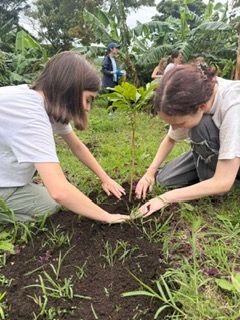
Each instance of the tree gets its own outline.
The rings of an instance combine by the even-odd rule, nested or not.
[[[32,10],[28,10],[27,15],[36,20],[39,25],[38,32],[41,40],[50,43],[53,48],[53,53],[60,51],[71,49],[74,41],[80,40],[81,43],[85,45],[95,41],[95,38],[91,26],[85,23],[84,16],[84,8],[91,12],[103,4],[103,0],[35,0],[34,5]]]
[[[2,27],[5,25],[10,21],[9,26],[12,25],[18,26],[19,16],[19,12],[27,8],[26,0],[5,0],[0,2],[0,27]],[[9,27],[9,31],[10,29],[12,27]]]
[[[123,1],[113,0],[106,1],[102,0],[34,0],[34,9],[28,11],[28,15],[36,20],[40,26],[39,30],[39,34],[42,40],[49,42],[53,47],[54,51],[65,50],[71,49],[73,44],[79,43],[82,45],[87,45],[100,41],[96,37],[92,26],[85,18],[85,10],[93,14],[99,9],[103,9],[103,11],[109,15],[110,19],[117,20],[120,24],[120,28],[125,29],[125,36],[127,33],[126,20],[126,16],[130,8],[136,9],[144,5],[154,5],[154,0],[128,0]],[[119,17],[120,14],[122,18],[120,22]]]
[[[19,13],[28,7],[27,3],[26,5],[26,0],[5,0],[0,2],[0,48],[4,51],[11,51],[14,45],[16,32],[18,31],[19,27]]]
[[[169,17],[171,16],[175,18],[180,18],[180,7],[186,4],[184,0],[177,1],[171,0],[162,0],[157,6],[156,8],[159,13],[159,15],[154,16],[154,20],[157,20],[164,21]],[[194,13],[198,16],[201,16],[204,12],[206,6],[202,0],[197,0],[193,1],[187,1],[187,4],[189,10]]]

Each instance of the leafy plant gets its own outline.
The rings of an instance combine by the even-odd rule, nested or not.
[[[12,282],[14,279],[10,278],[12,279],[8,279],[5,275],[0,274],[0,285],[3,286],[10,287]]]
[[[124,81],[121,85],[118,85],[110,89],[114,92],[106,94],[108,98],[112,103],[112,108],[116,108],[128,114],[130,120],[131,132],[131,156],[130,177],[130,181],[129,202],[133,201],[132,200],[133,184],[135,175],[136,155],[136,137],[137,117],[137,113],[145,108],[153,96],[156,85],[155,83],[150,83],[144,88],[142,87],[138,88],[134,85]]]
[[[72,277],[66,278],[65,277],[62,281],[56,280],[50,276],[50,274],[45,271],[43,273],[38,276],[39,283],[26,286],[25,288],[29,288],[34,287],[40,288],[44,297],[51,297],[59,299],[61,298],[65,298],[72,299],[75,297],[83,299],[91,299],[90,297],[82,295],[76,294],[74,293],[73,288]]]
[[[5,313],[6,307],[6,303],[5,299],[6,295],[6,292],[2,292],[4,293],[0,293],[0,316],[2,320],[6,319],[6,315]]]
[[[115,247],[113,247],[107,240],[106,243],[104,245],[105,253],[101,255],[105,258],[105,259],[109,265],[109,266],[113,267],[115,261],[117,260],[122,262],[123,263],[125,262],[126,258],[131,256],[136,250],[140,250],[139,249],[137,246],[131,247],[127,241],[119,240],[118,240]]]
[[[15,44],[15,48],[13,52],[9,53],[5,61],[6,62],[7,70],[9,76],[10,84],[31,83],[36,76],[37,73],[42,69],[48,58],[46,50],[40,44],[37,40],[36,40],[29,34],[23,30],[16,33]]]
[[[64,260],[69,253],[72,248],[70,248],[70,249],[66,251],[66,252],[63,256],[63,258],[60,250],[59,255],[57,260],[57,264],[56,268],[53,264],[50,264],[50,266],[52,269],[55,276],[55,279],[58,280],[59,278],[61,268]]]
[[[33,296],[29,296],[27,297],[31,298],[34,302],[39,308],[40,309],[38,314],[37,315],[34,311],[33,314],[33,320],[36,320],[45,318],[49,320],[54,320],[57,318],[56,317],[64,315],[69,315],[70,311],[66,309],[62,309],[58,307],[48,307],[48,297],[44,296],[42,296],[44,297],[35,295]]]
[[[7,261],[7,256],[5,252],[2,254],[0,254],[0,268],[4,267],[5,265],[6,267]]]
[[[76,274],[77,278],[80,280],[84,278],[85,276],[86,278],[86,268],[87,262],[86,260],[82,266],[76,266],[77,271]]]
[[[164,233],[165,235],[169,229],[169,221],[171,221],[173,214],[173,213],[168,216],[168,217],[162,224],[162,222],[155,219],[148,221],[143,221],[142,225],[139,227],[138,227],[145,237],[151,242],[158,242],[162,241],[162,237]]]
[[[182,317],[186,317],[186,314],[179,308],[169,287],[163,276],[160,277],[160,280],[156,281],[155,283],[157,287],[157,290],[154,289],[140,280],[140,279],[130,272],[130,273],[137,282],[141,285],[143,289],[141,290],[131,291],[123,293],[122,294],[123,297],[144,296],[146,296],[157,299],[164,303],[164,304],[159,307],[155,313],[154,318],[155,319],[159,318],[158,317],[165,309],[170,307],[175,310],[178,314],[184,316]]]
[[[27,243],[29,239],[32,239],[32,236],[34,228],[34,224],[30,223],[24,223],[17,221],[14,212],[10,209],[7,206],[4,201],[0,198],[0,218],[1,222],[0,233],[0,249],[3,250],[10,251],[12,254],[14,251],[14,246],[17,242],[17,244],[23,243]]]
[[[218,286],[223,289],[235,294],[239,296],[240,294],[240,273],[233,273],[230,275],[230,279],[216,279],[215,281]]]
[[[1,233],[0,231],[0,250],[5,251],[7,251],[11,253],[14,253],[14,246],[11,238],[11,234],[10,233],[6,231],[2,231]]]
[[[58,248],[59,248],[65,245],[70,245],[71,237],[73,236],[69,235],[69,231],[65,232],[61,231],[60,229],[61,229],[60,225],[54,226],[53,224],[51,227],[52,230],[47,232],[47,239],[46,241],[43,245],[43,247],[47,246],[51,248],[51,249]]]

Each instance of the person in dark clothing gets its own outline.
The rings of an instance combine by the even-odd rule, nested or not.
[[[120,46],[119,44],[112,42],[113,43],[109,43],[107,47],[107,51],[102,63],[102,71],[103,75],[102,82],[102,87],[105,88],[109,87],[113,87],[118,84],[118,71],[116,62],[115,58],[119,52]]]

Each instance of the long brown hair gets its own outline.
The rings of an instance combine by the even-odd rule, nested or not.
[[[168,58],[167,60],[167,64],[172,63],[174,63],[174,59],[178,58],[181,53],[179,50],[174,50]]]
[[[32,86],[32,89],[42,91],[45,98],[45,106],[49,117],[57,122],[65,124],[72,120],[76,128],[82,130],[86,128],[88,120],[87,119],[87,115],[83,107],[83,91],[97,92],[100,87],[100,79],[95,68],[82,56],[79,53],[68,51],[56,55],[49,60],[41,74]]]
[[[200,105],[206,103],[211,98],[216,81],[214,72],[206,66],[198,65],[180,65],[177,67],[172,69],[164,75],[158,88],[157,88],[154,100],[154,107],[157,112],[162,112],[170,116],[180,115],[181,116],[196,113]]]
[[[167,58],[161,58],[158,65],[158,74],[161,75],[163,74],[167,64]]]

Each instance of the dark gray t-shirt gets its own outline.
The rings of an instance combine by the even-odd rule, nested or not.
[[[220,147],[218,159],[233,159],[240,156],[240,81],[228,80],[217,77],[218,88],[210,113],[212,114],[212,118],[215,124],[219,130],[219,135]],[[173,140],[177,141],[188,138],[189,129],[182,128],[174,130],[170,127],[168,134]]]
[[[43,97],[35,91],[31,89],[26,85],[0,87],[0,178],[0,187],[12,187],[23,186],[30,182],[35,171],[34,163],[43,162],[59,162],[56,152],[54,137],[54,133],[59,134],[69,134],[72,130],[70,125],[64,125],[60,123],[51,123],[45,109],[44,104]]]

